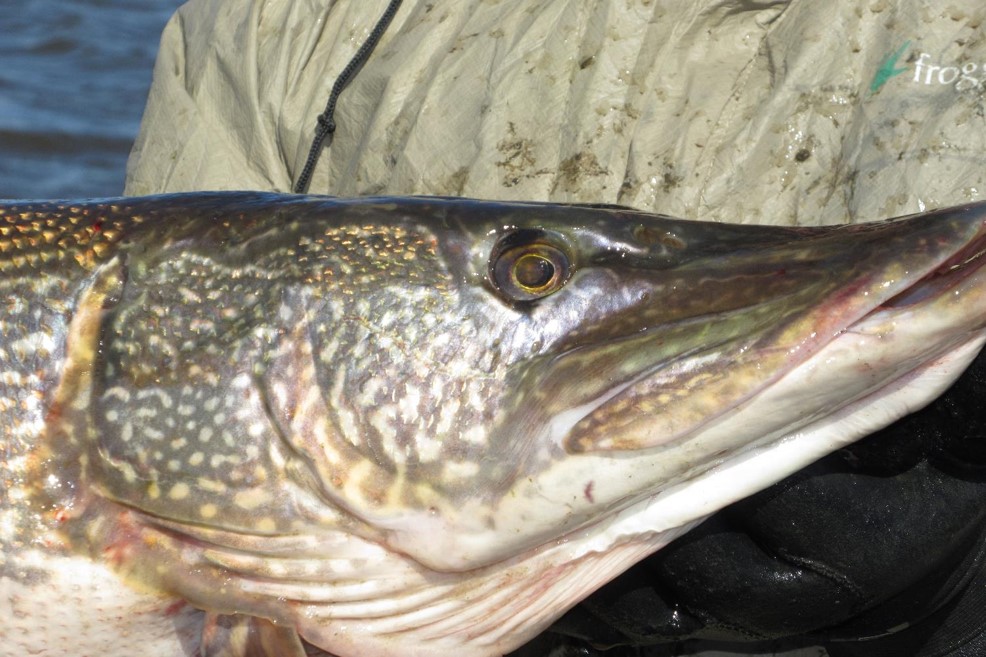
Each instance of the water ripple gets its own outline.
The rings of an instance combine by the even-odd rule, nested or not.
[[[139,126],[161,30],[181,0],[28,0],[17,5],[17,10],[0,10],[0,128],[0,198],[56,198],[119,195],[123,187],[126,158]]]

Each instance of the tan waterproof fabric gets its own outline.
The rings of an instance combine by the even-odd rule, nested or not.
[[[374,194],[443,194],[488,198],[619,203],[684,217],[751,223],[812,224],[869,220],[980,199],[986,189],[986,26],[983,0],[872,0],[859,2],[736,0],[406,0],[376,52],[340,99],[334,143],[322,156],[310,191],[348,196]],[[200,189],[290,189],[303,165],[316,122],[334,81],[385,8],[386,0],[194,0],[181,8],[166,29],[141,134],[130,160],[128,194]]]

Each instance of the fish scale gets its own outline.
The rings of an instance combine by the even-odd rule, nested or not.
[[[300,655],[317,648],[343,657],[494,656],[516,648],[597,587],[713,512],[934,398],[975,354],[984,340],[986,208],[971,206],[866,226],[798,229],[688,222],[621,208],[429,198],[340,199],[248,193],[210,193],[70,203],[0,205],[0,427],[0,616],[14,620],[0,628],[0,654]]]

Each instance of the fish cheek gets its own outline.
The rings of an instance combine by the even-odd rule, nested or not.
[[[337,385],[319,373],[331,363],[338,373],[337,380],[341,381],[345,371],[344,364],[326,358],[322,349],[318,358],[314,345],[319,344],[318,332],[308,314],[303,313],[296,318],[292,327],[268,362],[260,379],[260,392],[278,436],[294,455],[292,471],[294,478],[321,500],[334,507],[357,512],[360,507],[381,505],[386,499],[391,476],[378,459],[368,458],[359,445],[344,439],[341,426],[354,424],[356,420],[337,404],[332,403],[332,397],[339,394]]]
[[[275,331],[267,322],[275,298],[262,280],[234,276],[220,266],[200,258],[195,265],[175,259],[132,266],[125,284],[119,284],[113,304],[102,304],[98,318],[73,320],[87,333],[88,351],[70,337],[69,351],[80,363],[72,368],[81,374],[63,377],[60,429],[77,445],[85,488],[94,495],[152,518],[274,533],[292,518],[290,497],[283,489],[282,466],[289,448],[279,443],[257,384],[257,375]]]

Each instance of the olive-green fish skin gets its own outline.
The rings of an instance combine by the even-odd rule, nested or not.
[[[813,229],[711,224],[677,220],[621,208],[432,198],[335,199],[242,192],[80,202],[0,204],[0,428],[0,608],[19,618],[44,613],[65,587],[64,573],[83,567],[149,603],[159,652],[200,641],[211,650],[245,623],[287,655],[298,649],[297,635],[337,655],[496,655],[520,645],[593,589],[716,509],[929,400],[982,345],[986,307],[984,206],[969,206],[890,222]],[[21,622],[17,650],[65,651]],[[79,632],[76,649],[131,654],[89,629]],[[95,608],[66,610],[92,628],[127,616]]]

